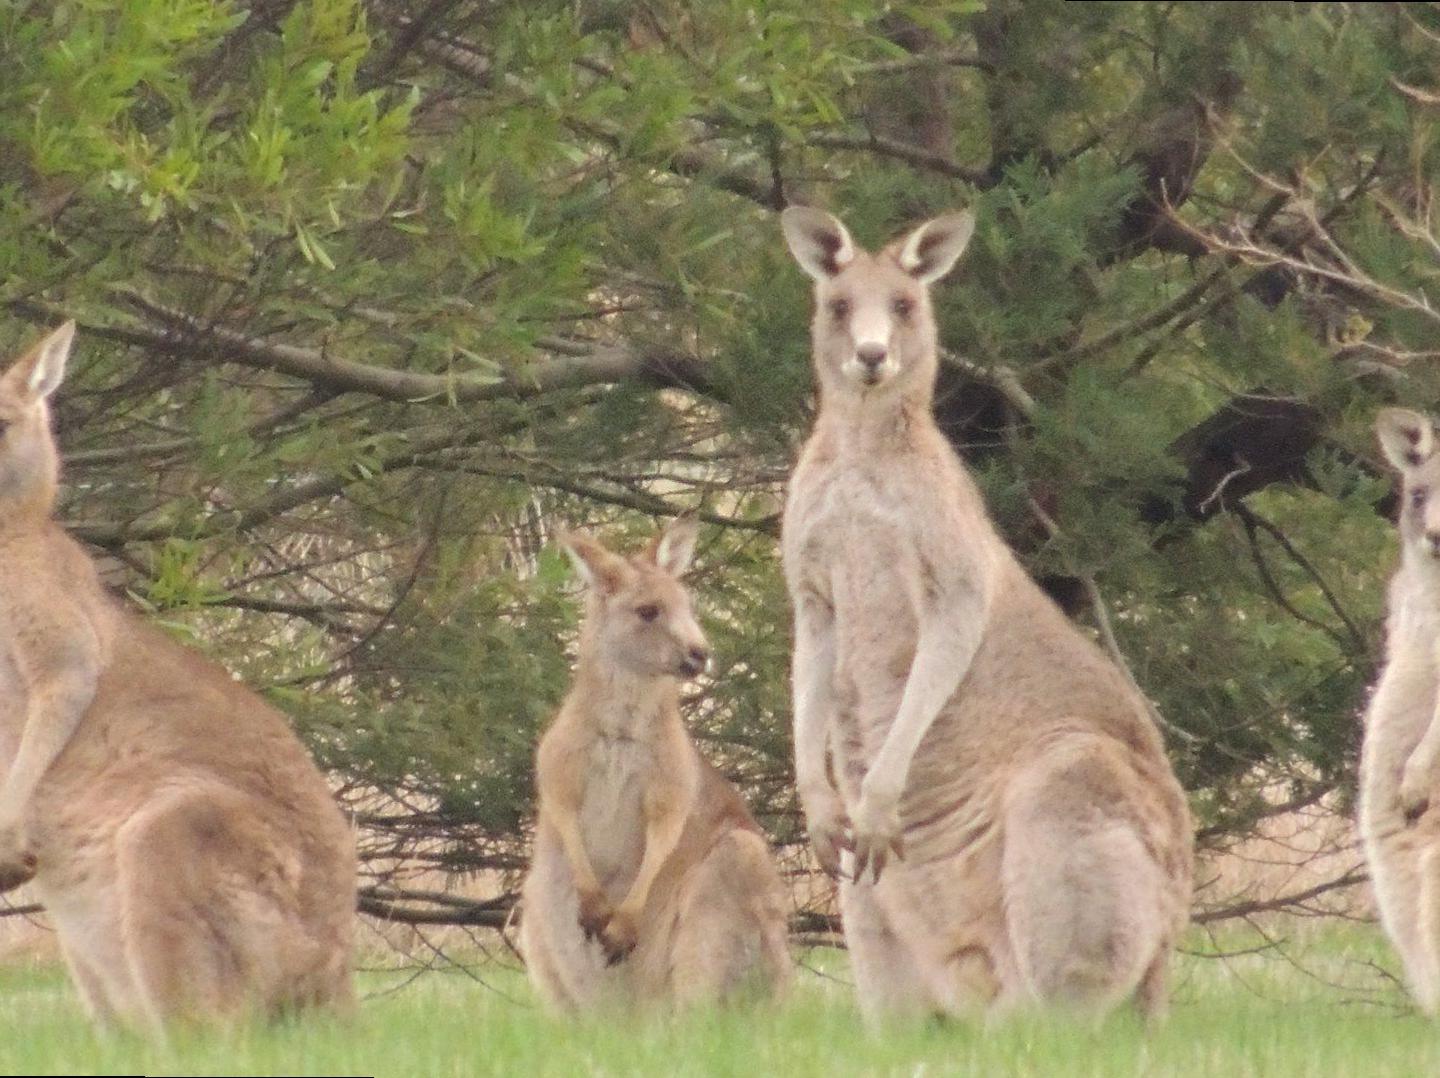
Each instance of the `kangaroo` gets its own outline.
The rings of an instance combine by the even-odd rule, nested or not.
[[[674,1006],[733,999],[742,992],[779,992],[788,985],[790,966],[786,945],[786,896],[766,841],[735,788],[696,750],[682,723],[678,700],[680,679],[699,675],[708,665],[708,646],[680,580],[693,555],[697,524],[682,517],[637,556],[623,559],[587,536],[570,534],[562,542],[589,591],[573,686],[537,749],[539,813],[532,864],[522,894],[522,947],[531,979],[545,1003],[562,1012],[639,1002]]]
[[[1440,457],[1435,452],[1435,437],[1430,418],[1409,410],[1388,407],[1377,414],[1376,429],[1382,452],[1404,481],[1398,528],[1402,560],[1389,585],[1385,664],[1367,708],[1360,769],[1359,827],[1383,926],[1401,956],[1410,989],[1423,1011],[1440,1016],[1440,814],[1432,810],[1440,801],[1440,605]]]
[[[350,959],[357,876],[353,835],[321,775],[283,717],[213,664],[130,614],[104,592],[89,556],[51,520],[60,466],[46,402],[61,383],[75,328],[72,321],[47,336],[0,375],[0,817],[0,891],[30,881],[51,916],[73,979],[97,1023],[135,1026],[159,1033],[177,1023],[222,1023],[310,1004],[350,1005],[352,998]]]
[[[842,921],[863,1010],[871,1023],[927,1014],[991,1016],[1039,1004],[1099,1015],[1129,996],[1152,1018],[1163,1010],[1169,953],[1188,916],[1194,843],[1188,807],[1146,703],[1132,684],[1031,581],[988,518],[979,490],[931,417],[938,337],[927,288],[953,268],[973,233],[973,217],[963,212],[935,218],[873,255],[857,246],[841,221],[818,209],[792,206],[781,218],[788,247],[814,283],[813,362],[820,396],[817,420],[792,474],[782,524],[782,559],[794,617],[794,743],[798,790],[819,864],[839,879]]]

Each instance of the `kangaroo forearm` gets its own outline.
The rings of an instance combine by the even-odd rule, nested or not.
[[[797,789],[804,795],[828,785],[829,781],[826,770],[826,756],[828,744],[828,732],[823,717],[812,712],[806,715],[807,722],[797,717],[794,735],[795,741],[795,766]]]
[[[628,914],[638,914],[648,900],[653,884],[665,862],[675,850],[684,826],[685,818],[683,813],[675,813],[653,821],[646,829],[646,843],[640,866],[629,890],[617,909]]]
[[[580,829],[578,816],[553,812],[547,815],[560,838],[563,851],[573,873],[578,891],[591,892],[600,890],[600,884],[584,844]]]
[[[43,776],[70,741],[94,695],[94,680],[86,677],[75,677],[31,693],[24,727],[17,752],[0,795],[0,819],[13,819],[19,816],[30,801]]]
[[[834,706],[834,665],[833,627],[819,624],[803,611],[797,618],[793,676],[794,746],[797,785],[802,794],[826,784],[826,755]]]
[[[1432,716],[1431,721],[1411,754],[1411,759],[1424,766],[1433,765],[1440,757],[1440,699],[1437,699],[1436,711]]]
[[[882,785],[896,792],[903,788],[914,755],[941,710],[954,694],[969,668],[980,643],[981,633],[968,629],[922,636],[895,718],[870,769],[871,785]]]
[[[803,673],[797,671],[794,698],[794,747],[797,785],[802,791],[826,783],[826,755],[829,736],[830,718],[833,712],[833,697],[829,688],[830,672],[813,668]]]

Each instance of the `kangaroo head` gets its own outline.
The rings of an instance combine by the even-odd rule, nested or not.
[[[1376,431],[1384,456],[1401,475],[1403,484],[1399,524],[1402,547],[1428,558],[1440,560],[1440,457],[1435,452],[1435,437],[1431,420],[1423,414],[1406,409],[1388,408],[1379,411],[1376,422]]]
[[[48,399],[61,382],[75,330],[74,321],[69,321],[40,340],[0,375],[0,519],[17,517],[29,512],[49,514],[58,480],[59,460],[50,426]]]
[[[845,226],[831,214],[815,208],[795,206],[784,210],[781,222],[789,249],[803,270],[815,280],[815,304],[812,331],[815,364],[822,388],[864,396],[921,382],[928,388],[933,379],[936,365],[936,331],[929,296],[929,286],[949,272],[963,252],[974,229],[974,216],[964,211],[929,220],[874,254],[857,247]]]
[[[641,554],[627,558],[613,553],[591,537],[570,533],[561,541],[591,593],[586,629],[588,645],[602,662],[635,675],[693,677],[704,671],[709,659],[708,643],[693,614],[690,597],[679,577],[686,571],[694,553],[698,523],[691,517],[681,517],[656,536]]]

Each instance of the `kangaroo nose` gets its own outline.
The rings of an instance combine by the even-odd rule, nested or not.
[[[857,358],[867,366],[873,369],[878,367],[886,359],[887,351],[885,345],[868,343],[858,347],[856,351]]]
[[[688,649],[686,656],[686,667],[690,673],[695,674],[703,672],[708,666],[709,653],[707,648],[696,646]]]
[[[1434,531],[1426,531],[1426,542],[1430,545],[1432,554],[1440,555],[1440,532]]]

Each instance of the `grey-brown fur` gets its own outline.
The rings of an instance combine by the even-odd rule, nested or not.
[[[856,247],[841,222],[818,210],[795,208],[783,214],[787,242],[816,287],[812,341],[821,410],[791,480],[783,527],[784,569],[795,613],[795,735],[797,782],[821,865],[841,874],[842,913],[863,1009],[871,1018],[920,1013],[993,1014],[1036,1003],[1099,1012],[1134,994],[1147,1014],[1161,1010],[1170,951],[1188,916],[1192,867],[1191,817],[1146,704],[1125,676],[1037,588],[996,533],[973,481],[930,416],[938,347],[928,288],[954,265],[972,233],[970,215],[954,214],[926,223],[875,255]]]
[[[683,726],[678,701],[679,679],[700,673],[709,651],[679,577],[690,561],[696,534],[692,519],[672,525],[642,556],[624,560],[584,536],[570,536],[565,543],[590,588],[573,688],[537,748],[539,815],[532,864],[523,889],[522,946],[532,982],[548,1005],[560,1011],[727,1000],[742,992],[782,991],[791,977],[786,946],[786,896],[766,842],[736,790],[699,754]]]
[[[1440,609],[1440,462],[1430,418],[1412,411],[1391,408],[1378,414],[1376,427],[1382,450],[1404,480],[1399,527],[1401,562],[1389,585],[1385,664],[1367,709],[1360,775],[1359,826],[1383,926],[1402,957],[1408,985],[1425,1012],[1440,1015],[1440,816],[1433,808],[1440,800]]]
[[[85,1003],[96,1019],[159,1029],[178,1021],[222,1021],[314,1004],[349,1006],[356,868],[353,835],[316,767],[282,717],[220,668],[129,614],[104,593],[88,555],[50,519],[59,467],[45,400],[60,382],[74,327],[68,323],[19,359],[0,380],[0,692],[0,891],[33,878]]]

